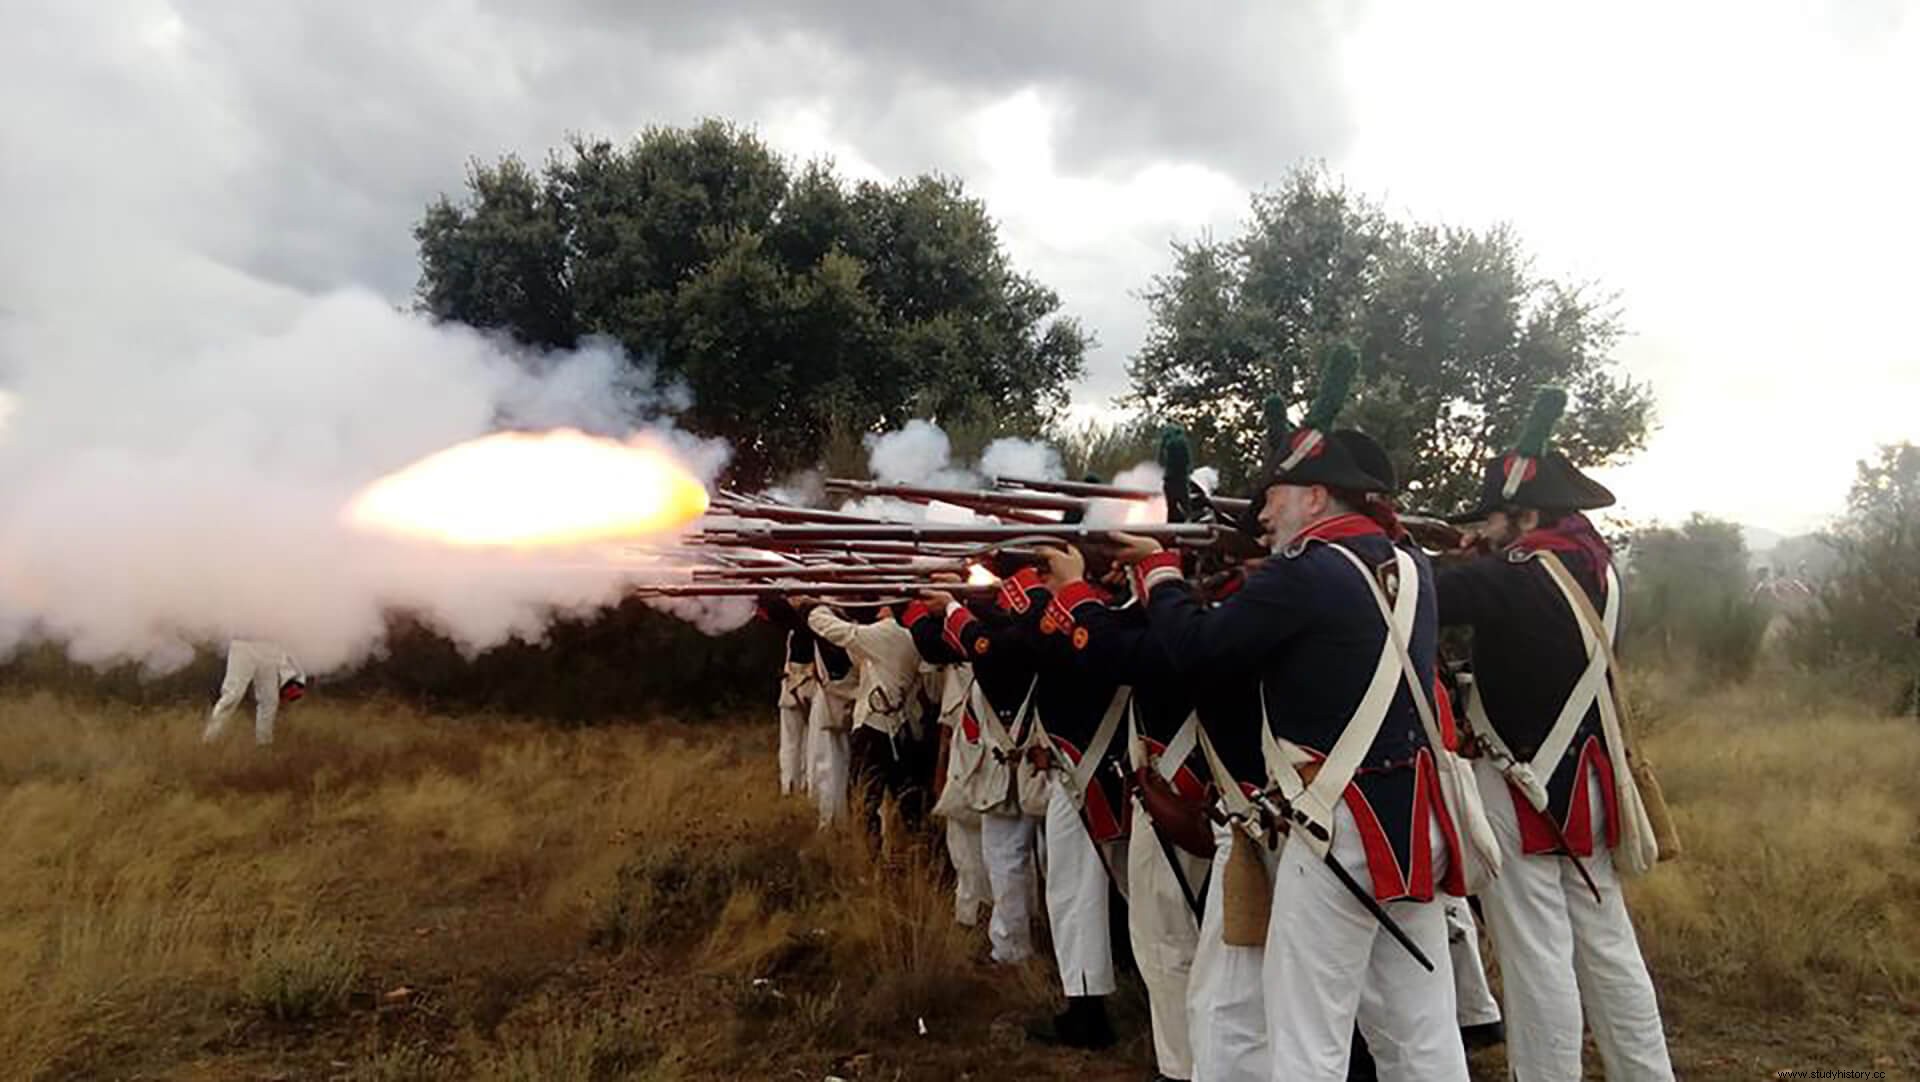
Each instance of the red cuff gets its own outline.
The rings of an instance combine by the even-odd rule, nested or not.
[[[931,615],[931,609],[923,602],[916,600],[907,605],[903,610],[899,619],[901,626],[910,629],[919,621]]]
[[[999,606],[1006,611],[1023,614],[1029,611],[1033,603],[1032,592],[1043,588],[1038,568],[1029,566],[1021,569],[1001,582],[998,597]]]
[[[1047,608],[1042,624],[1043,631],[1066,633],[1072,630],[1076,623],[1074,611],[1085,604],[1105,604],[1106,594],[1099,588],[1083,579],[1068,584],[1054,594]]]
[[[967,647],[965,636],[969,627],[975,621],[972,613],[963,605],[956,602],[949,610],[943,623],[943,637],[947,645],[962,656],[971,657],[973,653]]]
[[[1180,553],[1172,550],[1163,550],[1141,560],[1133,568],[1135,595],[1143,600],[1149,596],[1153,588],[1165,582],[1183,580]]]

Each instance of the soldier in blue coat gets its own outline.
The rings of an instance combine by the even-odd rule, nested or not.
[[[1208,609],[1183,578],[1178,557],[1146,539],[1125,539],[1155,635],[1176,666],[1196,684],[1252,679],[1259,683],[1265,780],[1291,827],[1276,866],[1262,973],[1273,1079],[1344,1080],[1356,1020],[1385,1079],[1468,1079],[1448,967],[1426,968],[1375,917],[1378,904],[1426,959],[1445,959],[1448,933],[1436,892],[1461,893],[1458,841],[1442,799],[1423,714],[1430,718],[1437,629],[1431,570],[1422,554],[1394,539],[1398,529],[1366,495],[1384,489],[1330,433],[1357,362],[1350,350],[1337,349],[1322,370],[1320,391],[1302,426],[1278,438],[1285,451],[1254,501],[1261,530],[1274,552],[1226,602]]]
[[[1546,443],[1567,399],[1552,389],[1542,392],[1514,449],[1487,462],[1479,504],[1455,521],[1480,523],[1481,556],[1444,565],[1437,577],[1440,623],[1471,628],[1473,681],[1466,715],[1481,753],[1474,766],[1489,820],[1502,850],[1502,872],[1480,895],[1503,975],[1508,1060],[1518,1082],[1581,1079],[1582,1018],[1590,1023],[1610,1080],[1663,1080],[1673,1078],[1655,994],[1626,909],[1611,852],[1623,839],[1620,787],[1633,784],[1621,767],[1626,749],[1613,747],[1603,724],[1603,698],[1613,695],[1607,657],[1572,596],[1557,583],[1554,571],[1563,567],[1612,638],[1617,625],[1620,591],[1609,547],[1582,512],[1612,504],[1613,496]]]
[[[1035,1039],[1099,1049],[1115,1042],[1104,1000],[1117,989],[1111,934],[1110,868],[1119,864],[1123,837],[1112,771],[1105,768],[1124,748],[1123,720],[1129,689],[1113,675],[1078,666],[1045,627],[1052,588],[1031,566],[1005,578],[994,609],[970,608],[945,593],[927,593],[928,606],[942,612],[941,641],[948,655],[970,662],[992,705],[974,713],[994,713],[1021,731],[991,738],[1019,755],[1009,780],[1010,801],[1024,816],[1037,817],[1045,840],[1045,902],[1066,1010],[1050,1021],[1030,1028]],[[983,824],[983,842],[991,855],[993,844]]]

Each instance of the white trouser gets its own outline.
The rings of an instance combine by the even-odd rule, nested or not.
[[[844,820],[847,816],[850,760],[846,713],[826,692],[816,692],[811,703],[807,743],[811,766],[808,783],[814,798],[820,826],[826,828]]]
[[[236,650],[229,652],[220,695],[210,714],[203,733],[203,741],[210,741],[220,737],[230,716],[235,712],[251,685],[255,704],[255,740],[257,745],[270,745],[273,741],[275,721],[279,704],[278,668],[259,664],[246,653]]]
[[[1598,904],[1571,862],[1563,857],[1523,855],[1518,822],[1504,778],[1482,759],[1475,764],[1484,804],[1503,853],[1502,873],[1480,895],[1502,972],[1508,1061],[1516,1082],[1557,1082],[1581,1079],[1583,1009],[1611,1082],[1673,1079],[1673,1075],[1652,983],[1640,952],[1611,856],[1602,843],[1583,863],[1601,892]],[[1604,807],[1596,778],[1588,784],[1592,821],[1604,842]]]
[[[1225,870],[1233,842],[1231,828],[1218,823],[1214,827],[1216,850],[1209,872],[1209,883],[1189,984],[1189,1029],[1193,1060],[1192,1082],[1267,1082],[1271,1072],[1262,981],[1263,949],[1225,944],[1223,906]]]
[[[1436,967],[1430,974],[1384,928],[1305,843],[1288,842],[1276,868],[1263,974],[1274,1082],[1345,1082],[1356,1020],[1384,1082],[1469,1082],[1468,1066],[1458,1029],[1443,907],[1438,901],[1389,903],[1387,912]],[[1365,890],[1371,883],[1363,843],[1350,811],[1343,800],[1335,812],[1333,856]],[[1436,855],[1436,877],[1444,868],[1444,839],[1437,824],[1431,824],[1429,841]]]
[[[1491,991],[1479,947],[1479,932],[1471,908],[1465,899],[1442,895],[1449,936],[1449,952],[1453,970],[1458,1024],[1463,1027],[1491,1024],[1501,1020],[1500,1008]]]
[[[807,743],[810,709],[809,701],[805,698],[795,705],[786,705],[787,693],[783,690],[779,709],[779,733],[778,760],[781,792],[784,796],[808,790]]]
[[[1069,996],[1102,996],[1111,994],[1116,986],[1110,934],[1108,874],[1070,794],[1068,784],[1055,774],[1048,779],[1049,794],[1045,822],[1045,899],[1057,964],[1064,993]]]
[[[1129,935],[1137,967],[1148,992],[1156,1066],[1162,1076],[1189,1080],[1194,1072],[1187,1014],[1190,976],[1199,932],[1199,923],[1166,855],[1170,849],[1190,890],[1199,894],[1206,863],[1169,845],[1164,848],[1141,801],[1133,799],[1132,832],[1127,851]]]
[[[993,961],[1008,964],[1022,962],[1034,956],[1031,934],[1031,902],[1034,889],[1034,855],[1037,822],[1033,818],[1016,814],[987,813],[980,817],[980,834],[986,873],[992,897],[989,936]]]
[[[955,920],[963,926],[972,927],[978,923],[980,910],[991,902],[991,889],[983,851],[981,818],[973,815],[949,815],[945,821],[946,842],[950,859],[956,875],[955,906]]]

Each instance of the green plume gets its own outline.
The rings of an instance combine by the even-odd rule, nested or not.
[[[1162,431],[1157,460],[1167,478],[1179,478],[1183,487],[1190,473],[1192,453],[1184,428],[1177,425],[1169,425]]]
[[[1518,454],[1530,457],[1540,457],[1544,455],[1553,431],[1567,405],[1567,393],[1563,388],[1543,387],[1537,393],[1515,447]]]
[[[1277,394],[1267,396],[1263,404],[1265,447],[1268,456],[1276,461],[1285,454],[1291,433],[1291,427],[1284,398]]]
[[[1318,389],[1301,426],[1329,433],[1332,429],[1334,421],[1345,402],[1359,366],[1359,358],[1352,346],[1343,342],[1329,347],[1323,354]]]

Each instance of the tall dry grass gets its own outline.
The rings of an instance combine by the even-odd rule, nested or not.
[[[1920,1066],[1920,724],[1871,709],[1820,681],[1776,674],[1708,695],[1688,695],[1657,676],[1637,682],[1634,698],[1642,710],[1643,749],[1655,765],[1682,839],[1685,855],[1631,886],[1630,897],[1643,945],[1669,1009],[1685,1030],[1816,1048],[1825,1041],[1855,1058],[1826,1060],[1826,1066],[1868,1067],[1859,1057],[1887,1058],[1904,1067]],[[1749,1065],[1771,1070],[1806,1065],[1761,1055]]]
[[[885,1036],[911,1036],[923,1020],[940,1033],[1045,1000],[1044,974],[1025,974],[990,995],[979,940],[951,923],[951,901],[923,844],[900,833],[879,853],[847,836],[816,836],[808,808],[775,798],[766,729],[672,726],[564,731],[504,720],[434,718],[385,704],[302,704],[283,716],[281,744],[262,752],[242,733],[213,748],[199,744],[197,711],[97,707],[42,695],[0,699],[0,1037],[0,1077],[33,1079],[147,1074],[221,1079],[350,1063],[357,1076],[579,1079],[711,1077],[725,1065],[831,1054]]]
[[[1039,1078],[1134,1078],[1147,1061],[1143,1036],[1107,1058],[1045,1052],[1024,1043],[1012,1022],[1042,1010],[1054,994],[1046,964],[1011,973],[985,966],[980,935],[954,926],[940,852],[893,824],[883,847],[816,832],[805,804],[773,798],[771,723],[561,730],[503,719],[432,717],[387,704],[302,703],[284,716],[282,744],[262,753],[240,732],[215,748],[199,745],[197,711],[101,707],[59,697],[0,697],[0,1077],[486,1079],[947,1078],[969,1071]],[[1803,681],[1754,684],[1702,697],[1687,682],[1640,679],[1635,688],[1646,737],[1687,843],[1687,856],[1631,887],[1635,912],[1686,1078],[1744,1077],[1792,1066],[1920,1065],[1920,861],[1920,725],[1877,717]]]

